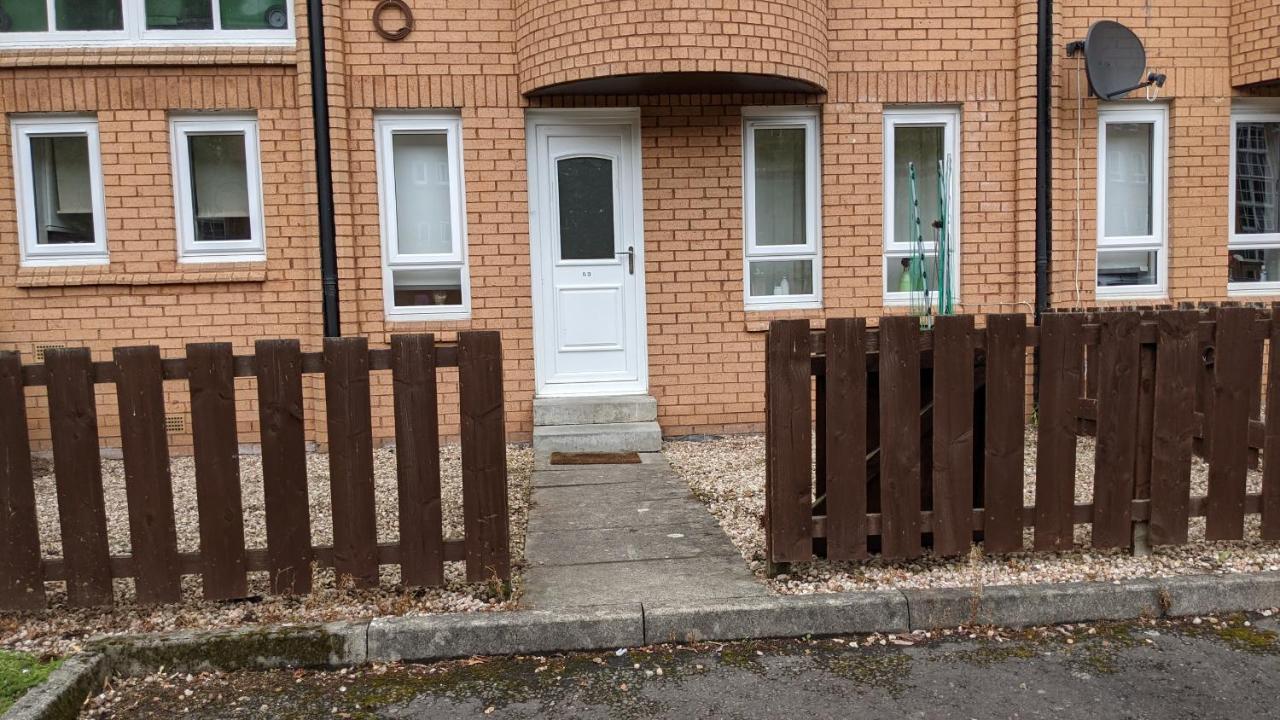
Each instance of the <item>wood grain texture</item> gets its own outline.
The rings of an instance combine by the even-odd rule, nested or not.
[[[865,320],[861,318],[829,319],[826,325],[826,435],[825,451],[827,534],[827,557],[832,560],[854,560],[867,558],[866,505],[867,490],[866,465],[867,443],[866,420],[867,389],[866,384]]]
[[[1213,415],[1209,430],[1208,512],[1205,533],[1206,540],[1236,540],[1244,538],[1244,500],[1246,492],[1248,461],[1248,432],[1251,403],[1250,395],[1261,385],[1261,342],[1254,336],[1253,326],[1256,313],[1253,308],[1220,308],[1217,315],[1213,388]]]
[[[1052,313],[1042,317],[1040,336],[1040,387],[1036,468],[1034,548],[1043,551],[1060,551],[1072,548],[1074,528],[1072,517],[1075,491],[1077,407],[1082,388],[1084,349],[1082,333],[1083,318],[1080,314]]]
[[[0,406],[6,409],[0,413],[0,518],[5,519],[0,524],[0,610],[43,610],[45,600],[38,525],[27,421],[25,394],[23,388],[21,358],[17,352],[0,350]]]
[[[335,570],[339,579],[347,579],[357,587],[375,587],[378,583],[377,533],[373,471],[373,443],[368,342],[362,337],[324,339],[326,409],[329,446],[330,483],[335,561]]]
[[[156,346],[114,348],[113,355],[117,375],[116,390],[120,421],[132,553],[137,567],[135,582],[137,600],[144,604],[172,603],[181,599],[181,582],[167,436],[165,425],[165,404],[160,351]]]
[[[1023,457],[1025,441],[1026,355],[1024,338],[1026,319],[1022,314],[990,315],[987,320],[986,347],[987,366],[986,383],[986,420],[984,458],[984,545],[986,551],[997,553],[1022,550],[1023,472]]]
[[[766,423],[769,440],[766,451],[766,488],[768,507],[766,519],[767,553],[770,562],[801,562],[812,558],[811,522],[812,494],[811,462],[810,349],[809,324],[807,320],[780,320],[771,322],[767,342]]]
[[[442,520],[437,391],[434,340],[431,334],[393,335],[391,339],[391,360],[394,393],[397,472],[399,507],[402,581],[407,585],[431,586],[444,584],[444,549]]]
[[[510,550],[505,441],[506,436],[501,341],[498,333],[491,331],[470,331],[459,334],[458,350],[460,397],[460,424],[465,537],[467,552],[466,573],[469,582],[506,581],[510,579]]]
[[[974,320],[971,315],[937,317],[934,327],[933,391],[934,395],[933,428],[933,538],[935,554],[943,556],[963,554],[969,550],[972,540],[974,441]]]
[[[1187,542],[1194,414],[1188,410],[1194,407],[1197,376],[1201,364],[1197,338],[1198,312],[1178,309],[1157,314],[1158,332],[1156,355],[1156,382],[1152,412],[1153,420],[1151,463],[1151,512],[1149,538],[1152,544],[1182,544]]]
[[[881,421],[880,439],[881,475],[882,555],[887,559],[913,559],[921,555],[920,515],[921,511],[921,394],[920,385],[919,318],[907,316],[882,317],[880,328],[881,341],[879,370]]]
[[[258,391],[262,446],[262,459],[270,582],[273,593],[294,595],[310,593],[312,585],[310,526],[302,386],[302,359],[298,340],[260,340],[255,343],[258,378]]]
[[[1130,547],[1132,542],[1131,502],[1133,498],[1135,470],[1139,358],[1138,314],[1130,312],[1104,314],[1101,319],[1101,331],[1098,353],[1098,407],[1092,545],[1101,548]]]

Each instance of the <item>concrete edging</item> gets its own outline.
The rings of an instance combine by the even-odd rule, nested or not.
[[[903,632],[969,625],[1023,626],[1213,614],[1280,607],[1280,571],[1250,574],[1189,576],[1121,581],[941,589],[912,589],[724,599],[703,604],[624,604],[583,608],[383,618],[321,625],[285,626],[108,638],[90,645],[93,653],[70,657],[46,682],[29,691],[0,720],[59,720],[75,718],[84,699],[108,676],[145,674],[161,666],[181,672],[292,667],[341,667],[369,662],[430,661],[477,655],[527,654],[606,649],[672,642]]]

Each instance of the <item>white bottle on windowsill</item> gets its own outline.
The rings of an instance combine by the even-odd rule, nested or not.
[[[784,296],[790,294],[788,277],[783,277],[779,284],[775,288],[774,295]]]

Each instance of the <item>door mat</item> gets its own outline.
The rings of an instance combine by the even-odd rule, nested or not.
[[[641,460],[637,452],[608,452],[598,453],[576,452],[553,452],[550,457],[550,465],[583,465],[606,464],[640,464]]]

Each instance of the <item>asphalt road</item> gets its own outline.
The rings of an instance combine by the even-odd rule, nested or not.
[[[994,637],[915,638],[910,646],[884,638],[861,638],[710,644],[532,658],[477,659],[421,666],[383,666],[342,673],[316,672],[233,673],[191,677],[161,676],[122,682],[84,718],[380,718],[445,720],[452,718],[984,718],[1153,718],[1280,718],[1280,651],[1274,620],[1238,617],[1229,623],[1150,623],[1001,632]]]

